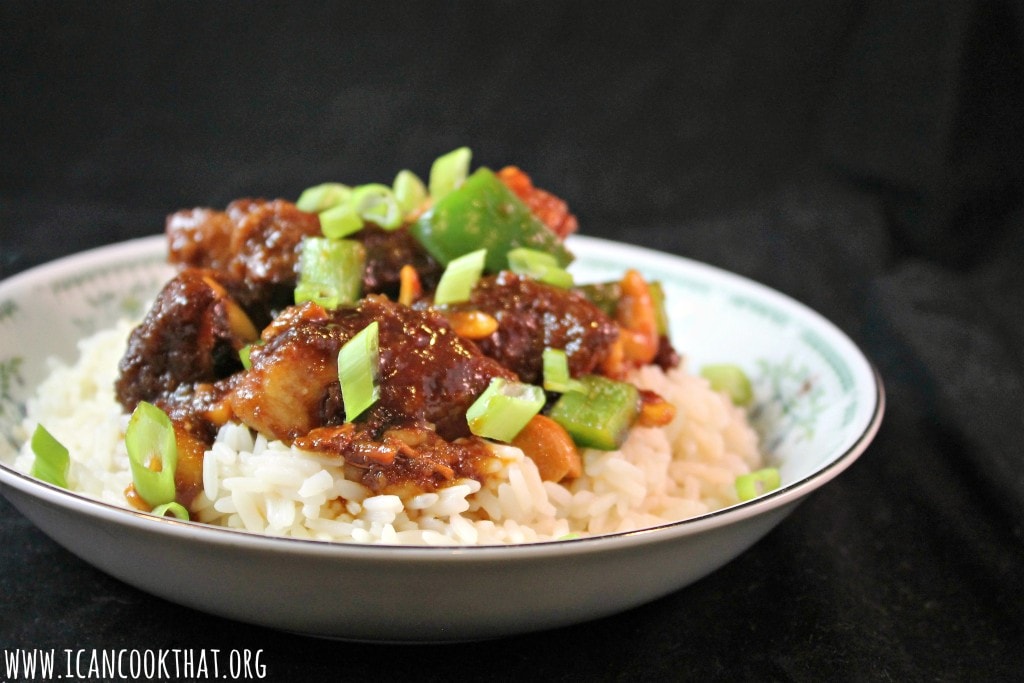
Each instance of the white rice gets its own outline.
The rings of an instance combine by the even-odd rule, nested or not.
[[[631,380],[643,389],[654,390],[676,406],[676,417],[665,428],[634,428],[620,451],[583,451],[584,475],[564,484],[541,481],[536,465],[517,448],[494,443],[495,469],[483,486],[475,480],[461,480],[439,491],[406,496],[376,495],[356,481],[347,480],[336,459],[306,452],[253,433],[241,424],[224,425],[203,461],[203,489],[193,505],[195,520],[265,534],[341,542],[430,545],[510,544],[633,530],[699,515],[738,502],[734,488],[735,477],[762,467],[757,435],[747,422],[745,412],[681,366],[666,373],[653,365],[636,372]],[[40,422],[70,450],[72,463],[68,477],[70,489],[125,507],[124,491],[132,480],[122,437],[128,420],[114,397],[113,386],[131,324],[126,321],[79,343],[80,359],[72,366],[53,361],[51,374],[28,403],[24,431],[26,438]],[[29,472],[34,456],[26,443],[14,465]]]

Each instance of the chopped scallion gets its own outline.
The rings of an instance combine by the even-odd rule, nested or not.
[[[403,214],[407,215],[422,206],[428,197],[427,188],[419,177],[411,171],[403,169],[396,176],[393,182],[393,190],[397,203]]]
[[[355,187],[348,201],[359,218],[373,223],[384,229],[392,230],[401,226],[403,215],[392,188],[382,184],[372,183]]]
[[[299,261],[299,277],[295,292],[295,304],[311,301],[331,310],[343,304],[355,302],[361,296],[362,278],[365,261],[365,249],[360,242],[349,240],[334,240],[323,238],[307,238],[303,240]]]
[[[456,258],[449,263],[438,282],[434,297],[434,304],[441,305],[465,301],[469,299],[472,290],[482,275],[486,257],[486,249],[480,249]]]
[[[245,371],[251,370],[251,363],[250,356],[253,344],[248,344],[239,349],[239,357]]]
[[[781,484],[781,477],[778,468],[768,467],[750,473],[737,476],[735,483],[735,488],[740,501],[747,501],[778,488]]]
[[[736,406],[747,406],[753,401],[753,391],[751,383],[744,371],[736,365],[728,364],[714,364],[705,366],[700,370],[700,375],[706,379],[713,390],[725,392]]]
[[[393,230],[401,226],[404,214],[391,187],[377,183],[370,183],[346,189],[340,200],[323,208],[319,213],[321,230],[325,237],[336,239],[342,239],[362,229],[367,220],[385,229]]]
[[[648,286],[655,312],[656,324],[657,333],[662,336],[668,336],[670,332],[670,328],[667,313],[664,288],[659,281],[649,281]]]
[[[344,202],[352,190],[348,186],[338,183],[324,183],[305,189],[295,203],[300,210],[312,213],[318,213]]]
[[[513,272],[561,288],[568,288],[573,286],[574,282],[573,277],[568,271],[561,267],[557,258],[551,253],[523,247],[510,250],[507,254],[509,266]]]
[[[339,351],[338,360],[338,373],[345,413],[345,422],[351,422],[376,402],[380,396],[380,389],[377,383],[377,378],[379,359],[379,322],[373,321],[345,343]]]
[[[70,464],[69,450],[55,438],[41,425],[37,425],[31,440],[31,448],[35,457],[30,473],[34,477],[46,482],[67,489],[67,475]]]
[[[543,385],[545,390],[558,393],[565,393],[569,391],[586,391],[586,386],[580,381],[572,378],[569,371],[567,354],[563,349],[545,348],[542,354],[543,370]]]
[[[152,513],[157,516],[165,516],[168,512],[178,519],[185,521],[189,521],[190,517],[188,511],[184,506],[176,502],[164,503],[153,508]]]
[[[511,442],[522,429],[543,407],[546,399],[541,387],[500,378],[493,378],[487,388],[468,409],[466,415],[470,430],[474,435],[503,442]]]
[[[143,401],[134,410],[125,433],[125,443],[129,458],[135,490],[143,500],[151,506],[157,506],[175,501],[175,472],[178,454],[173,423],[164,411],[153,405]]]
[[[342,239],[362,229],[364,222],[353,203],[347,200],[323,211],[319,215],[321,230],[325,237],[333,239]]]
[[[433,200],[437,201],[461,185],[467,179],[472,153],[468,147],[461,147],[438,158],[433,162],[429,176],[429,192]]]

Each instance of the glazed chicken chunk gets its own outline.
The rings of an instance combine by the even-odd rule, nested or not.
[[[377,381],[380,387],[380,399],[370,411],[367,420],[382,427],[409,419],[433,425],[439,435],[449,440],[469,435],[465,412],[494,377],[513,379],[515,374],[481,353],[475,345],[458,337],[439,314],[407,308],[376,295],[363,299],[357,306],[329,311],[310,302],[287,310],[264,331],[262,345],[254,347],[250,355],[252,366],[235,385],[231,403],[235,416],[259,432],[290,441],[318,427],[342,424],[345,418],[337,373],[337,355],[343,344],[374,320],[379,324],[380,355]]]
[[[117,397],[126,410],[131,411],[142,400],[153,402],[199,383],[211,383],[225,378],[243,368],[238,353],[243,346],[257,338],[258,333],[249,318],[211,271],[195,268],[190,268],[182,271],[164,286],[146,317],[130,336],[127,349],[119,365],[119,376],[114,387]]]
[[[545,284],[505,271],[498,275],[482,278],[473,291],[467,304],[458,307],[485,312],[495,318],[499,326],[493,333],[476,341],[483,352],[514,371],[523,382],[538,384],[542,381],[542,353],[545,348],[564,349],[567,355],[571,375],[577,377],[594,371],[606,356],[619,334],[616,323],[579,293]]]

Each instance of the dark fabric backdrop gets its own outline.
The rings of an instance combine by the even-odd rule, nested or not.
[[[662,600],[601,621],[494,642],[421,648],[324,642],[224,621],[150,597],[107,577],[55,545],[0,498],[0,648],[262,647],[272,680],[491,677],[509,680],[1013,680],[1024,672],[1024,454],[1024,275],[1024,46],[1024,12],[1017,2],[760,2],[725,3],[518,2],[326,3],[0,3],[0,277],[85,248],[161,231],[165,214],[185,206],[222,206],[239,196],[295,197],[303,187],[323,180],[388,181],[403,166],[423,172],[435,156],[465,143],[481,165],[518,164],[572,204],[584,233],[645,245],[722,266],[792,295],[832,319],[860,345],[882,372],[888,395],[888,415],[874,444],[851,469],[806,502],[769,536],[722,570]]]

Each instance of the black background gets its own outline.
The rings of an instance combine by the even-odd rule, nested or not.
[[[77,250],[162,231],[164,215],[184,206],[222,206],[239,196],[288,197],[321,180],[389,182],[399,167],[425,173],[432,158],[460,145],[472,147],[475,165],[517,164],[571,203],[585,233],[648,246],[722,266],[792,295],[832,319],[863,348],[885,377],[889,409],[876,441],[858,462],[739,559],[689,588],[615,617],[564,629],[474,645],[408,647],[325,642],[229,622],[152,598],[100,573],[57,546],[0,499],[0,648],[261,648],[273,680],[498,678],[508,680],[1011,680],[1022,675],[1024,634],[1024,314],[1024,177],[1024,10],[1010,2],[837,2],[624,3],[620,2],[233,3],[2,3],[0,11],[0,275],[6,276]]]

